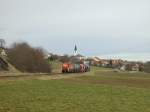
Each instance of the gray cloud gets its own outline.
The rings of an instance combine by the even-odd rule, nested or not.
[[[9,44],[17,40],[18,41],[24,40],[35,46],[42,46],[51,51],[58,53],[71,53],[75,43],[78,45],[81,53],[89,55],[116,53],[125,52],[150,52],[150,17],[150,0],[125,0],[127,1],[119,0],[12,0],[0,0],[0,37],[6,39]]]

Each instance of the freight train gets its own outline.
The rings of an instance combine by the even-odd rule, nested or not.
[[[78,73],[89,72],[90,71],[90,67],[88,63],[84,62],[85,63],[63,63],[62,66],[62,73]]]

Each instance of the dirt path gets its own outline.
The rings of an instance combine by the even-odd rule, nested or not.
[[[0,74],[0,81],[5,80],[19,80],[34,79],[45,80],[49,80],[56,79],[54,80],[58,79],[62,79],[75,77],[79,77],[83,76],[90,75],[90,72],[86,72],[88,73],[69,73],[65,74],[59,73],[43,74],[35,73],[21,73],[13,74],[15,73],[4,74],[6,73]]]

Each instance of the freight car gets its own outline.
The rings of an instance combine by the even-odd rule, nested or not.
[[[82,63],[84,64],[80,63],[63,63],[62,68],[62,73],[78,73],[83,72],[81,73],[90,71],[90,66],[88,64]]]

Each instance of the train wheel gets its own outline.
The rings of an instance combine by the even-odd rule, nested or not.
[[[63,71],[62,69],[62,73],[65,73],[64,69]]]

